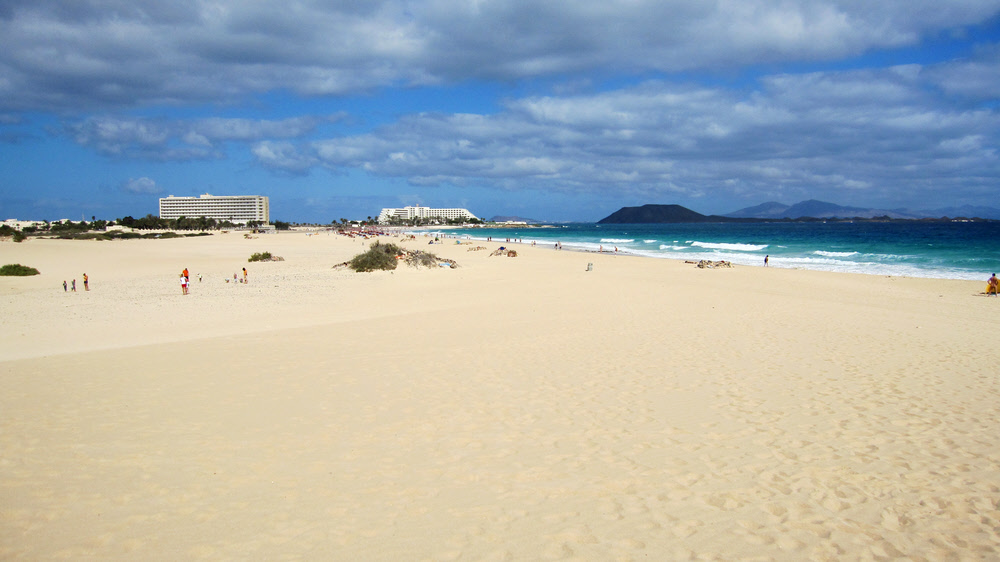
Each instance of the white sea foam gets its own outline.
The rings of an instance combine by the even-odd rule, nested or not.
[[[642,241],[646,244],[652,244],[657,242],[657,240],[653,239],[647,239]]]
[[[736,243],[709,243],[694,241],[690,245],[707,249],[735,251],[759,251],[769,247],[766,244],[762,245],[744,244]]]
[[[607,238],[600,239],[600,243],[615,243],[622,244],[634,242],[634,239],[625,239]]]
[[[827,257],[848,257],[858,255],[858,252],[834,252],[818,250],[813,252],[812,254]]]
[[[658,249],[663,250],[682,251],[688,249],[688,247],[687,246],[665,245],[660,245]]]

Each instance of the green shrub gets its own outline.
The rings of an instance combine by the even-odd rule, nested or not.
[[[15,231],[13,235],[12,236],[13,242],[18,243],[23,242],[27,237],[27,236],[24,232],[20,231]]]
[[[401,254],[400,248],[393,244],[381,244],[377,242],[364,253],[357,255],[349,262],[349,266],[354,270],[358,272],[368,272],[378,270],[392,270],[396,269],[398,261],[397,256]]]
[[[59,234],[56,238],[59,239],[86,240],[109,240],[112,238],[102,232],[64,232]]]
[[[28,276],[37,275],[40,273],[37,269],[19,264],[9,264],[0,267],[0,276]]]
[[[265,252],[261,253],[256,253],[252,254],[248,261],[249,262],[256,262],[269,260],[272,258],[272,254],[269,252]]]
[[[425,267],[430,268],[437,267],[442,260],[434,254],[417,250],[410,253],[406,261],[412,267]]]

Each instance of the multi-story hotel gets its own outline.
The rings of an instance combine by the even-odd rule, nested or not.
[[[441,218],[446,220],[453,219],[476,219],[478,218],[465,208],[434,209],[436,208],[406,206],[403,208],[383,208],[378,217],[378,223],[386,223],[393,219],[410,220],[417,218]]]
[[[269,223],[269,199],[265,196],[213,196],[209,194],[204,194],[198,197],[178,197],[170,196],[159,199],[159,217],[163,219],[176,219],[180,217],[195,218],[202,216],[220,221],[226,220],[235,224],[240,223],[245,224],[251,221]]]

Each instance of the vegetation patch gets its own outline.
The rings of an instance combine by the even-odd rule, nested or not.
[[[390,271],[396,269],[398,262],[398,257],[403,254],[402,250],[397,246],[393,244],[381,244],[377,241],[365,252],[354,257],[348,264],[350,268],[357,272],[369,272],[379,270],[385,270]]]
[[[0,267],[0,276],[27,276],[38,275],[40,272],[35,268],[18,264],[8,264]]]
[[[27,238],[27,234],[23,231],[17,230],[7,225],[0,225],[0,237],[5,237],[10,236],[14,242],[19,243],[23,241]]]
[[[111,240],[112,238],[104,233],[86,232],[81,233],[77,232],[78,233],[62,233],[55,237],[58,239],[87,240]]]
[[[440,258],[434,254],[418,250],[407,252],[404,258],[407,264],[412,267],[425,267],[432,268],[446,265],[451,268],[457,268],[457,263],[453,260]]]
[[[393,244],[381,244],[377,242],[366,252],[358,255],[348,262],[334,266],[339,267],[346,266],[358,272],[366,272],[378,270],[395,270],[401,260],[411,267],[438,267],[443,265],[452,268],[457,268],[457,263],[453,260],[440,258],[433,254],[417,250],[411,251],[399,247]]]
[[[272,261],[273,258],[271,252],[263,252],[261,253],[256,253],[252,254],[248,261],[249,262],[253,262]]]

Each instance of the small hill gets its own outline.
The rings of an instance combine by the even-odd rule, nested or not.
[[[666,223],[686,223],[713,222],[721,219],[721,217],[709,217],[678,205],[666,205],[648,204],[640,207],[624,207],[599,221],[598,224],[643,224]]]

